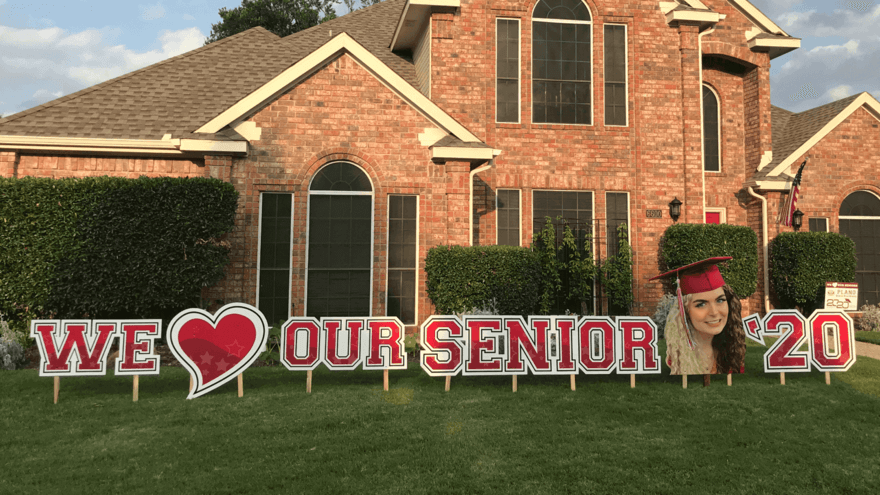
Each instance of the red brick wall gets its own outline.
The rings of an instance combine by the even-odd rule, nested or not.
[[[66,177],[88,177],[109,175],[132,178],[143,176],[156,177],[160,176],[181,177],[202,177],[208,175],[208,170],[200,160],[141,158],[109,157],[68,156],[21,154],[17,168],[17,177],[27,176],[59,178]]]

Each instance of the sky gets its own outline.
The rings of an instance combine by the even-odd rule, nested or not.
[[[218,9],[239,7],[241,0],[188,0],[173,2],[90,1],[86,0],[42,1],[0,0],[0,116],[7,116],[202,46],[213,24],[220,21]],[[790,35],[802,39],[801,48],[771,61],[771,103],[797,113],[865,90],[880,100],[880,4],[875,0],[753,0],[753,4]],[[341,15],[348,11],[340,0],[335,10]]]

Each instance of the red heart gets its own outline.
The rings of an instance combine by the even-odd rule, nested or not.
[[[263,315],[254,307],[239,302],[223,306],[214,316],[200,309],[189,309],[178,314],[170,324],[167,337],[171,351],[184,366],[189,369],[195,385],[187,398],[194,398],[209,392],[230,381],[254,362],[265,345],[268,335],[268,325]]]

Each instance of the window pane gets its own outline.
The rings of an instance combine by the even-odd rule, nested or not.
[[[497,213],[498,245],[520,246],[519,213],[519,191],[515,190],[500,190],[497,194]]]
[[[292,194],[284,193],[261,193],[262,202],[260,222],[259,298],[256,305],[272,325],[289,317],[289,302],[291,249],[290,228],[292,209]]]
[[[417,196],[389,196],[389,245],[387,303],[386,313],[390,316],[397,316],[403,322],[407,324],[415,323],[415,301],[416,297],[415,276],[415,271],[417,264]]]
[[[496,122],[517,122],[519,118],[518,111],[519,96],[518,92],[519,80],[519,42],[518,21],[510,19],[497,19],[496,63]]]
[[[590,48],[591,44],[589,24],[574,24],[533,21],[533,95],[533,122],[590,124],[589,108],[579,108],[577,104],[588,105],[590,101],[589,84],[580,86],[590,79]],[[546,5],[552,11],[549,17],[562,18],[554,15],[558,11],[570,11],[560,0],[547,0]],[[580,0],[573,0],[572,9],[580,9],[583,4]]]

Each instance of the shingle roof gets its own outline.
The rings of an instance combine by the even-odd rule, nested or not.
[[[255,28],[22,112],[0,119],[0,135],[43,136],[120,139],[160,139],[169,132],[173,138],[191,137],[191,133],[325,43],[330,39],[329,30],[337,34],[345,31],[410,83],[417,81],[412,62],[391,52],[388,47],[405,0],[388,0],[281,39],[261,27]]]
[[[861,94],[857,94],[819,107],[798,113],[794,113],[771,105],[771,127],[773,146],[773,161],[755,175],[754,179],[758,180],[768,177],[770,172],[816,134],[827,124],[851,104]],[[785,173],[779,177],[789,177]]]

